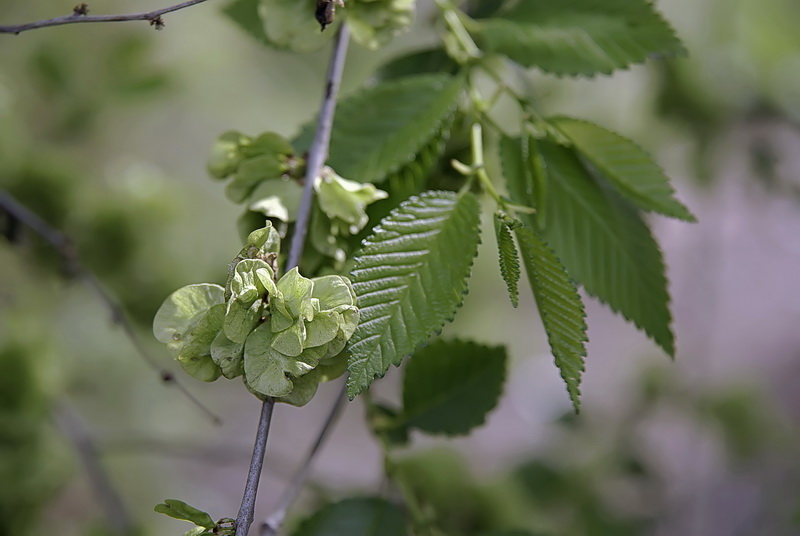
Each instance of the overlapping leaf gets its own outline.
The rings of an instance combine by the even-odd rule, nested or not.
[[[586,355],[585,341],[588,341],[584,307],[574,282],[570,278],[566,270],[553,251],[538,233],[527,227],[518,227],[514,230],[519,240],[522,257],[556,364],[566,385],[570,397],[577,413],[580,406],[580,394],[579,387],[582,374],[585,369],[584,362]]]
[[[550,120],[574,145],[579,152],[616,187],[619,192],[643,210],[656,212],[671,217],[687,221],[697,221],[685,206],[674,198],[674,191],[664,173],[646,152],[630,140],[590,122],[564,117],[557,117]]]
[[[441,133],[442,126],[451,119],[455,111],[462,84],[460,79],[444,74],[435,74],[410,77],[383,83],[344,99],[338,106],[333,127],[328,165],[345,178],[362,182],[378,183],[414,160],[417,154]],[[295,146],[300,153],[308,148],[313,138],[314,127],[308,124],[295,141]]]
[[[531,141],[531,153],[528,166],[546,174],[547,192],[541,204],[544,210],[543,235],[573,277],[583,284],[587,291],[600,299],[644,331],[670,355],[674,355],[674,339],[670,326],[671,317],[668,306],[669,299],[662,255],[647,226],[634,206],[614,191],[611,186],[600,181],[589,173],[572,150],[549,142],[535,142]],[[507,172],[524,166],[504,163],[511,196],[516,203],[527,204],[527,178]],[[524,159],[521,149],[514,150],[511,141],[503,142],[503,159]],[[531,163],[535,158],[543,165],[536,167]]]
[[[502,54],[523,65],[559,75],[582,75],[607,74],[653,57],[684,54],[684,48],[674,31],[655,9],[649,0],[524,0],[510,10],[499,15],[470,25],[476,34],[479,45],[485,50]]]
[[[405,371],[403,387],[403,413],[401,417],[405,424],[433,434],[458,435],[468,434],[472,429],[484,423],[487,415],[496,405],[501,394],[506,372],[506,352],[504,347],[489,347],[470,342],[439,340],[415,353]]]
[[[479,240],[479,206],[476,197],[469,193],[458,195],[451,192],[426,192],[403,203],[381,222],[356,255],[351,277],[361,313],[361,321],[349,343],[350,357],[349,364],[348,395],[352,398],[368,387],[376,376],[383,376],[391,364],[397,364],[442,327],[444,322],[452,319],[467,290],[467,280]]]

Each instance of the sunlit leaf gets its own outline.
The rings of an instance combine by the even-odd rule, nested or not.
[[[191,506],[182,501],[173,499],[168,499],[154,507],[155,512],[164,514],[175,519],[188,521],[207,529],[213,529],[216,525],[211,516],[207,513]]]
[[[477,199],[471,194],[457,195],[451,192],[428,192],[403,203],[380,223],[356,255],[351,278],[361,312],[361,321],[348,345],[351,353],[349,364],[348,394],[352,398],[369,386],[376,376],[383,376],[391,364],[397,364],[442,327],[444,322],[452,319],[467,290],[467,280],[479,240],[479,207]]]

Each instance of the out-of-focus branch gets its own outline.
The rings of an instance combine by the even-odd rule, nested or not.
[[[174,385],[187,399],[204,413],[216,424],[221,424],[221,419],[205,406],[169,371],[160,367],[157,360],[146,349],[133,326],[127,319],[123,309],[111,295],[104,289],[99,280],[80,260],[71,241],[66,235],[55,229],[20,203],[6,191],[0,189],[0,213],[5,213],[12,223],[12,226],[22,224],[41,237],[55,249],[65,264],[68,272],[79,279],[94,292],[98,299],[108,311],[112,321],[120,327],[142,359],[160,376],[162,382]]]
[[[189,0],[175,5],[147,12],[111,15],[89,15],[88,3],[81,3],[75,6],[71,14],[54,18],[30,22],[25,24],[0,26],[0,33],[13,34],[17,35],[25,31],[48,27],[71,24],[86,23],[139,21],[147,21],[157,29],[163,28],[165,24],[162,17],[163,15],[202,3],[208,0]]]
[[[298,266],[303,252],[308,225],[311,215],[314,181],[319,174],[327,157],[338,92],[341,82],[349,40],[349,30],[346,24],[342,24],[335,40],[315,136],[309,152],[303,193],[287,262],[287,271]],[[266,446],[272,413],[275,402],[273,398],[267,398],[263,403],[255,444],[241,505],[235,524],[236,528],[235,536],[247,536],[254,519],[255,504]]]
[[[117,536],[132,536],[138,532],[122,499],[101,462],[99,453],[95,443],[83,421],[77,413],[62,402],[53,407],[53,417],[62,434],[71,442],[84,468],[88,479],[94,491],[100,510],[104,512],[109,529]]]

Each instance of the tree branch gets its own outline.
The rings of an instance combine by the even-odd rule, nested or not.
[[[298,497],[303,486],[311,471],[313,462],[335,423],[344,405],[347,385],[343,383],[335,401],[315,441],[307,454],[303,463],[293,476],[291,482],[281,498],[275,510],[268,518],[264,520],[260,528],[260,536],[273,536],[277,533],[285,518],[289,509]]]
[[[302,255],[311,213],[315,179],[319,174],[327,157],[338,92],[340,86],[349,38],[349,31],[346,24],[342,24],[335,41],[315,136],[308,155],[304,188],[287,262],[286,270],[298,266]],[[237,516],[235,536],[247,536],[254,517],[255,503],[271,418],[275,400],[269,397],[263,403],[253,454],[240,510]]]
[[[157,29],[163,28],[165,24],[162,18],[163,15],[202,3],[208,0],[189,0],[172,6],[147,12],[111,15],[88,15],[88,5],[84,3],[78,4],[69,15],[17,25],[0,26],[0,33],[17,35],[25,31],[48,27],[71,24],[86,23],[141,21],[147,21]]]
[[[87,477],[93,489],[97,501],[107,520],[108,526],[112,533],[118,536],[132,536],[138,532],[118,491],[114,486],[107,472],[99,460],[100,456],[96,445],[82,420],[78,414],[63,403],[59,403],[52,410],[53,417],[59,429],[71,442],[86,472]]]
[[[142,359],[159,374],[162,382],[173,385],[193,404],[211,419],[214,424],[221,424],[221,419],[205,406],[169,371],[160,367],[157,360],[146,349],[133,326],[127,319],[123,309],[109,293],[104,289],[97,276],[82,264],[70,240],[66,235],[51,227],[42,219],[24,206],[4,190],[0,190],[0,212],[6,213],[13,225],[21,223],[41,237],[53,247],[66,265],[69,273],[79,279],[94,292],[98,299],[108,311],[113,323],[120,327]]]

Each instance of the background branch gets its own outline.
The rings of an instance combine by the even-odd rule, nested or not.
[[[221,424],[221,419],[205,406],[169,371],[160,367],[157,360],[146,349],[132,324],[128,321],[123,309],[111,295],[105,290],[97,277],[80,260],[70,239],[64,234],[48,225],[45,221],[25,207],[6,191],[0,189],[0,210],[6,214],[13,226],[20,223],[41,237],[53,247],[66,265],[68,273],[78,278],[94,292],[98,299],[108,311],[113,323],[120,327],[142,359],[160,376],[162,382],[173,385],[192,403],[212,420],[216,424]]]
[[[100,461],[100,456],[94,441],[80,416],[68,406],[62,402],[52,407],[52,415],[58,427],[62,433],[72,444],[85,470],[88,479],[92,487],[100,509],[105,515],[109,529],[117,536],[133,536],[137,532],[122,498],[112,482],[107,472]]]
[[[141,21],[148,21],[159,30],[164,27],[163,15],[202,3],[208,0],[190,0],[172,6],[147,12],[111,15],[88,15],[88,5],[84,3],[78,4],[69,15],[17,25],[10,25],[0,26],[0,33],[13,34],[17,35],[22,32],[41,28],[71,24],[86,23]]]
[[[319,174],[327,157],[336,104],[336,99],[341,81],[349,39],[349,31],[346,24],[342,24],[336,37],[314,140],[311,146],[307,162],[303,195],[301,201],[286,267],[287,271],[299,265],[303,250],[312,208],[314,181]],[[237,516],[235,536],[247,536],[254,517],[255,501],[266,447],[274,400],[268,397],[263,403],[253,454],[240,510]]]

